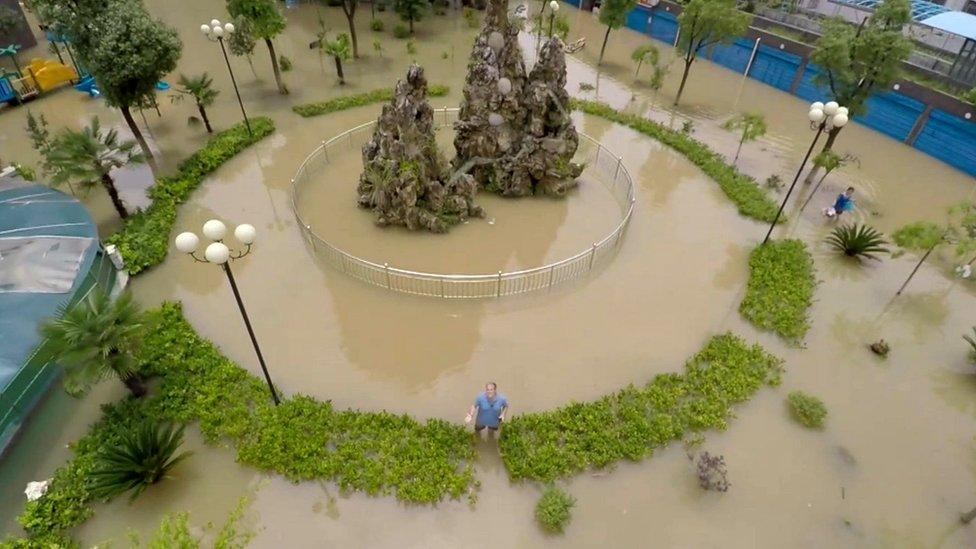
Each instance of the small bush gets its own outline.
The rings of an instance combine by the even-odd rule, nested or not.
[[[976,364],[976,325],[972,329],[973,335],[965,334],[961,337],[969,344],[970,348],[968,355],[970,362]]]
[[[384,22],[380,19],[372,19],[370,22],[370,27],[372,31],[378,32],[382,32],[385,27]]]
[[[544,491],[535,508],[535,517],[546,532],[561,534],[571,519],[571,511],[576,502],[573,497],[558,487],[549,487]]]
[[[730,486],[727,476],[727,469],[723,455],[712,455],[706,451],[699,454],[696,464],[696,471],[700,487],[705,490],[723,492],[727,492]]]
[[[408,54],[413,55],[417,53],[417,45],[415,39],[412,38],[407,41],[406,46],[406,50]]]
[[[767,188],[773,190],[778,190],[782,189],[784,185],[781,178],[778,174],[775,174],[768,176],[764,183]]]
[[[693,133],[695,124],[692,120],[687,120],[683,122],[681,129],[681,133],[685,135],[689,135]]]
[[[348,109],[391,100],[393,96],[393,89],[383,88],[359,94],[340,97],[323,102],[292,106],[292,110],[303,117],[308,117],[321,115]],[[428,97],[442,97],[448,95],[449,87],[440,85],[428,85]]]
[[[293,67],[293,63],[289,58],[284,55],[280,55],[279,58],[280,71],[285,72],[291,71]]]
[[[462,10],[463,17],[467,24],[468,28],[476,29],[480,27],[480,22],[476,11],[470,7],[464,7]]]
[[[827,409],[821,400],[813,396],[800,391],[794,391],[788,395],[787,400],[792,417],[804,426],[808,428],[819,429],[823,427],[827,414]]]
[[[393,33],[396,38],[401,39],[409,38],[410,34],[409,28],[406,25],[400,24],[394,25]]]
[[[750,273],[745,296],[739,308],[741,314],[758,328],[772,331],[795,345],[804,337],[809,328],[808,311],[811,306],[815,285],[813,261],[804,242],[797,240],[772,240],[753,249],[749,261]]]
[[[869,226],[855,223],[834,228],[831,234],[825,241],[834,249],[850,257],[863,257],[881,261],[877,254],[890,252],[885,246],[886,242],[881,233]]]

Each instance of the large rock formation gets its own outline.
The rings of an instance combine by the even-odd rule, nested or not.
[[[427,83],[422,67],[414,65],[409,68],[406,80],[398,81],[392,101],[385,105],[376,125],[372,138],[362,148],[364,170],[358,187],[359,205],[374,210],[379,225],[403,225],[411,229],[423,228],[435,232],[445,232],[450,226],[472,216],[483,216],[483,210],[472,202],[478,187],[472,176],[460,172],[451,177],[436,146],[433,123],[433,111],[426,99]]]
[[[570,162],[577,148],[578,138],[569,113],[569,101],[565,91],[566,69],[562,42],[557,38],[550,39],[545,45],[531,74],[527,78],[521,50],[517,41],[518,29],[508,21],[508,0],[489,0],[483,29],[476,39],[471,55],[454,142],[457,155],[452,165],[456,171],[471,174],[481,188],[507,196],[525,196],[538,193],[561,195],[572,186],[583,168]]]

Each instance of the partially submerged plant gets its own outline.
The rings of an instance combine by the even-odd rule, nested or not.
[[[972,327],[973,335],[965,334],[961,337],[969,344],[971,348],[968,355],[970,362],[976,364],[976,326]]]
[[[165,478],[173,467],[190,455],[190,451],[176,454],[183,442],[184,425],[177,428],[170,424],[164,424],[148,419],[132,430],[123,432],[116,444],[106,447],[96,458],[95,467],[91,474],[91,489],[96,498],[107,500],[131,490],[130,501],[135,499],[150,486]]]
[[[882,358],[886,358],[890,351],[890,345],[883,339],[881,339],[869,345],[869,349],[875,354]]]
[[[854,224],[836,227],[826,241],[833,248],[850,257],[863,257],[880,261],[877,254],[888,253],[885,240],[880,232],[869,226],[854,223]]]
[[[813,396],[800,391],[795,391],[788,394],[787,401],[793,418],[804,426],[809,428],[818,429],[822,428],[827,415],[827,409],[821,400]]]
[[[561,534],[571,519],[571,510],[575,504],[575,498],[556,486],[550,486],[544,491],[535,508],[535,517],[543,528],[550,533]]]
[[[732,164],[735,165],[740,154],[742,146],[746,142],[754,140],[760,137],[766,133],[766,125],[764,117],[761,113],[742,113],[730,119],[723,124],[722,128],[729,131],[738,132],[740,136]]]
[[[782,189],[784,185],[781,177],[777,174],[772,174],[764,180],[764,185],[768,188],[774,190],[778,190]]]
[[[730,484],[727,478],[727,469],[723,455],[711,455],[708,451],[699,453],[696,464],[696,469],[700,488],[706,490],[724,492],[728,491]]]

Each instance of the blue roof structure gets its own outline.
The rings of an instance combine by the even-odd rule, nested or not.
[[[976,40],[976,15],[958,11],[947,11],[927,18],[920,21],[921,24],[972,40]]]
[[[0,176],[0,343],[0,394],[11,383],[39,342],[38,324],[47,318],[57,315],[60,308],[70,301],[91,267],[99,247],[96,228],[86,209],[75,198],[41,185],[29,184],[18,178]],[[36,253],[38,248],[46,246],[49,251],[62,246],[71,250],[62,254]],[[42,287],[45,279],[53,281],[50,287]]]
[[[923,0],[910,0],[911,8],[911,16],[914,21],[919,22],[940,14],[950,12],[950,10],[941,5],[931,2]],[[830,0],[833,2],[872,11],[879,5],[883,3],[883,0]]]

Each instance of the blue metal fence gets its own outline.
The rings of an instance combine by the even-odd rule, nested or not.
[[[914,147],[955,167],[976,177],[976,124],[966,121],[937,109],[934,109],[914,144]]]

